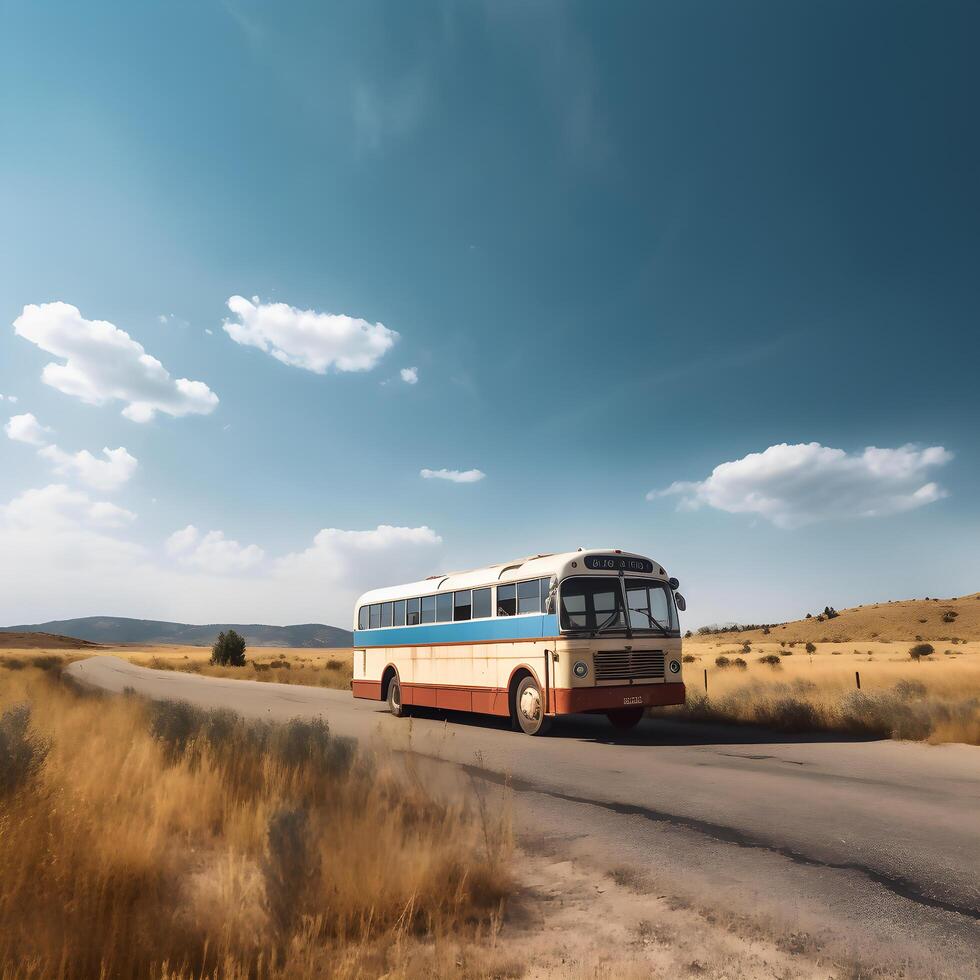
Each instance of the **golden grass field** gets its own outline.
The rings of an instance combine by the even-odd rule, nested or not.
[[[318,721],[275,726],[177,704],[84,695],[57,680],[64,657],[25,655],[0,664],[0,978],[131,976],[153,977],[432,976],[453,968],[459,947],[440,954],[439,937],[478,942],[497,929],[508,892],[511,839],[506,814],[492,816],[471,797],[443,798],[413,772],[411,760],[362,755]]]

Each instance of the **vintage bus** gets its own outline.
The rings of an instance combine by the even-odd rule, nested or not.
[[[685,701],[678,611],[686,608],[677,584],[656,561],[621,550],[582,550],[539,555],[474,570],[434,576],[420,582],[367,592],[355,607],[352,695],[387,702],[392,715],[404,716],[415,706],[476,712],[509,717],[514,728],[534,736],[545,733],[556,714],[603,713],[621,730],[636,726],[648,706],[680,704]]]

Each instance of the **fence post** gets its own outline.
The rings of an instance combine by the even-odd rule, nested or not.
[[[861,684],[859,671],[855,670],[856,686],[859,691],[861,688]]]
[[[708,687],[708,679],[707,670],[705,667],[704,672],[704,684],[705,692],[707,695]]]

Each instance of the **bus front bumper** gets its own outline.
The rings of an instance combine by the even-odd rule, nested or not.
[[[686,697],[685,684],[678,683],[621,685],[596,687],[556,688],[551,692],[553,699],[553,713],[558,714],[601,712],[632,707],[646,707],[683,704]]]

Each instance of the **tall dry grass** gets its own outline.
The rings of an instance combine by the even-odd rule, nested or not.
[[[267,647],[247,650],[247,662],[242,668],[210,665],[208,653],[199,649],[183,652],[186,648],[165,649],[161,647],[149,654],[128,650],[111,652],[121,654],[137,665],[153,669],[172,670],[216,677],[324,687],[349,691],[352,674],[352,651],[348,649],[334,649],[322,651],[309,651],[269,652]]]
[[[699,643],[685,646],[696,665],[688,677],[688,703],[676,709],[662,709],[656,713],[698,721],[757,725],[785,732],[824,732],[897,739],[980,744],[980,658],[975,654],[957,658],[938,656],[917,662],[909,659],[906,646],[890,655],[888,645],[876,644],[873,652],[830,644],[811,657],[804,649],[755,644],[745,669],[709,667],[707,693],[702,689],[701,665],[715,664],[713,648]],[[855,671],[860,671],[862,686],[858,691]],[[776,657],[774,665],[760,661]],[[888,660],[874,659],[888,654]]]
[[[153,704],[133,698],[80,695],[58,682],[56,670],[32,666],[0,669],[0,977],[256,977],[402,975],[409,973],[403,950],[420,937],[484,935],[496,928],[508,890],[509,828],[498,810],[480,812],[474,801],[441,798],[396,761],[361,755],[320,721],[271,725],[173,703]]]

